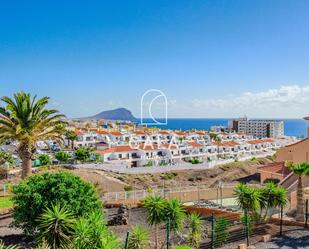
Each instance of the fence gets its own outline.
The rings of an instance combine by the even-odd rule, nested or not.
[[[102,197],[103,201],[108,204],[120,204],[118,203],[126,204],[130,203],[135,204],[139,203],[142,200],[149,195],[159,195],[167,199],[177,198],[183,202],[189,202],[203,200],[217,200],[217,203],[222,202],[222,199],[227,198],[233,198],[234,186],[224,185],[226,186],[220,186],[216,188],[196,187],[192,187],[166,188],[158,188],[146,190],[140,190],[117,192],[111,192],[105,193]]]

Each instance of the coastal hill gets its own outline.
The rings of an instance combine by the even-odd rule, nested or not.
[[[132,112],[125,108],[118,108],[111,110],[103,111],[93,116],[81,119],[93,119],[100,120],[98,119],[115,120],[119,120],[135,122],[138,120],[133,116]]]

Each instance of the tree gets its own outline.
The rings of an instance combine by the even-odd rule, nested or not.
[[[98,212],[96,211],[89,214],[85,216],[79,218],[75,225],[71,248],[80,249],[90,249],[88,248],[97,249],[119,249],[120,247],[119,241],[115,235],[110,231],[106,225],[104,216],[103,216],[102,212]]]
[[[82,216],[96,210],[101,213],[102,205],[94,186],[89,183],[85,182],[78,177],[68,172],[63,172],[50,173],[44,173],[40,175],[34,175],[21,182],[16,186],[13,187],[13,192],[15,195],[13,198],[14,208],[12,214],[15,226],[23,229],[26,234],[34,234],[39,224],[37,218],[43,214],[44,210],[48,207],[50,208],[52,204],[57,203],[61,206],[65,205],[76,217]]]
[[[275,208],[286,205],[287,201],[287,199],[286,190],[281,186],[279,186],[272,182],[268,182],[263,189],[262,187],[261,195],[264,202],[263,206],[266,208],[265,212],[264,219],[266,219],[268,212],[269,209]]]
[[[188,238],[190,245],[191,245],[195,248],[198,249],[200,245],[202,233],[202,221],[200,215],[195,213],[193,213],[189,215],[189,234]]]
[[[243,210],[247,210],[250,212],[255,214],[258,209],[260,208],[261,198],[261,192],[258,188],[248,187],[245,183],[241,183],[236,186],[234,190],[234,194],[238,203],[239,207]]]
[[[66,162],[68,161],[70,157],[69,153],[68,153],[64,151],[59,151],[55,153],[55,156],[58,161],[62,162]]]
[[[22,178],[28,177],[31,173],[32,162],[31,161],[36,148],[36,142],[43,140],[54,140],[58,142],[62,142],[62,135],[64,131],[64,125],[66,124],[62,119],[64,115],[59,114],[57,110],[51,109],[46,109],[49,99],[47,96],[37,100],[35,95],[32,99],[30,95],[23,92],[19,92],[15,94],[13,99],[5,96],[0,99],[7,105],[4,107],[0,107],[0,141],[9,140],[17,141],[18,143],[17,151],[22,161]]]
[[[75,222],[74,214],[66,208],[66,206],[61,207],[58,203],[49,208],[47,207],[42,215],[38,218],[39,226],[38,224],[39,238],[40,241],[45,241],[54,249],[58,248],[61,246],[68,245],[70,241],[70,236],[72,235]]]
[[[309,175],[309,163],[307,162],[304,162],[300,163],[296,163],[298,164],[291,163],[287,163],[287,167],[292,170],[294,174],[298,176],[297,195],[297,205],[296,216],[296,220],[300,221],[304,221],[304,202],[303,185],[302,180],[304,175]]]
[[[175,231],[176,231],[180,230],[183,226],[183,222],[185,217],[185,213],[183,209],[181,201],[177,199],[170,199],[172,200],[167,200],[165,203],[165,221],[171,220],[170,221],[170,228]]]
[[[75,150],[75,158],[76,160],[84,162],[89,160],[90,158],[90,151],[92,151],[88,148],[79,148]]]
[[[140,226],[135,226],[132,230],[129,237],[128,245],[128,249],[145,249],[149,247],[149,236],[148,231],[144,228]]]
[[[154,225],[155,227],[155,248],[157,249],[158,247],[158,225],[162,223],[165,219],[165,200],[160,196],[149,196],[145,198],[143,203],[146,210],[147,216],[147,220],[150,225]]]
[[[40,163],[40,165],[44,166],[45,165],[50,165],[51,163],[51,159],[49,155],[47,154],[39,154],[37,158],[39,159]]]
[[[66,140],[67,138],[68,142],[69,146],[71,142],[71,149],[74,150],[74,141],[76,141],[78,136],[77,135],[74,131],[68,130],[64,133]]]

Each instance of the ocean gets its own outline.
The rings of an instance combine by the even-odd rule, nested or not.
[[[171,118],[167,120],[167,125],[147,125],[150,127],[154,126],[162,129],[183,130],[183,131],[193,129],[201,129],[208,130],[212,126],[227,126],[230,119],[223,118],[221,119],[199,118]],[[307,126],[309,126],[308,122],[302,119],[279,119],[284,121],[284,129],[285,135],[289,136],[302,137],[307,137]],[[151,122],[151,119],[145,119],[144,122]],[[157,119],[160,123],[165,121],[159,118]]]

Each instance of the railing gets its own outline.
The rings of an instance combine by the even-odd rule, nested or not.
[[[173,198],[177,198],[184,202],[188,202],[202,200],[218,200],[224,198],[232,198],[233,194],[234,186],[230,185],[225,185],[217,188],[195,187],[187,187],[171,188],[167,189],[163,188],[157,188],[146,190],[125,191],[121,192],[109,192],[104,194],[102,198],[103,201],[110,204],[115,203],[128,203],[126,202],[134,203],[138,203],[146,197],[150,195],[159,195],[165,198],[169,199]]]

